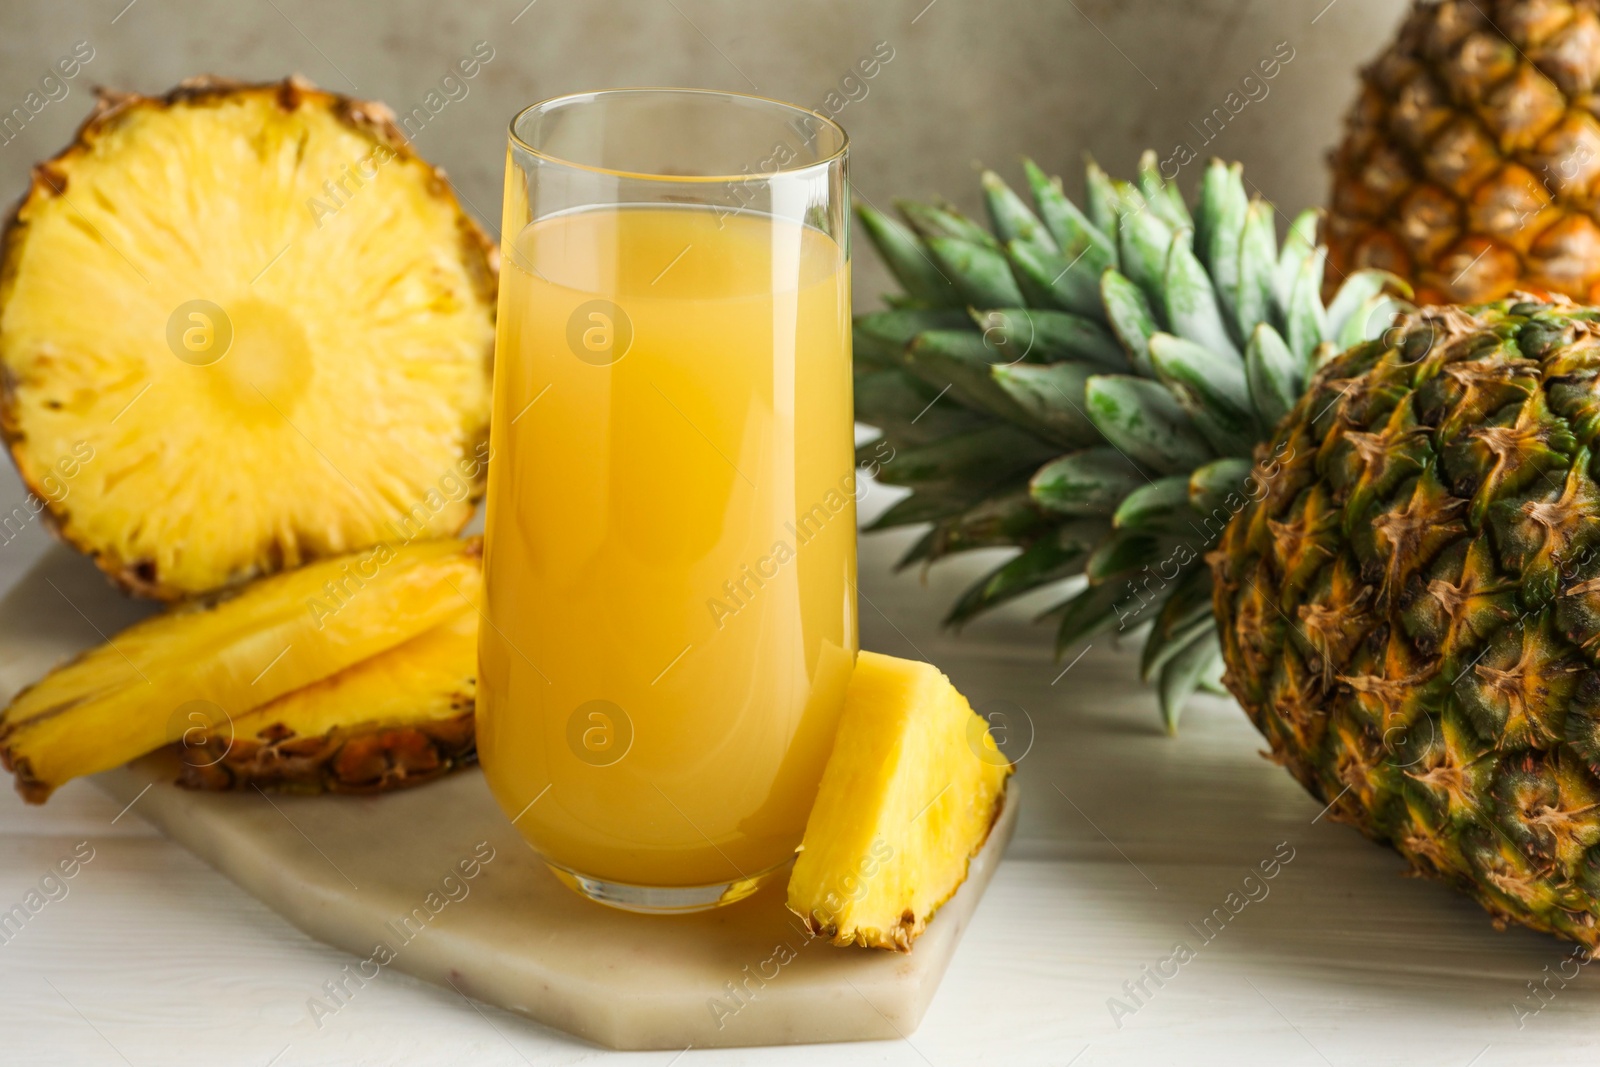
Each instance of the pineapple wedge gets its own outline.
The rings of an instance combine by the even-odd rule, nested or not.
[[[285,694],[272,702],[181,738],[182,784],[191,788],[216,790],[258,785],[309,791],[368,793],[421,784],[475,759],[474,707],[476,686],[478,614],[475,606],[465,604],[453,619],[325,679]]]
[[[473,611],[481,587],[480,542],[439,540],[394,547],[385,545],[257,581],[228,599],[208,605],[177,608],[137,624],[63,666],[19,694],[0,717],[0,754],[26,800],[39,803],[66,780],[114,767],[174,741],[192,739],[193,708],[211,709],[202,716],[215,723],[245,718],[245,713],[338,673]],[[347,708],[359,723],[369,718],[361,708]]]
[[[805,921],[810,931],[835,943],[908,951],[934,913],[966,879],[969,862],[982,846],[999,814],[1005,783],[1014,768],[997,747],[984,722],[942,673],[929,664],[861,651],[851,677],[836,739],[788,886],[788,907]]]

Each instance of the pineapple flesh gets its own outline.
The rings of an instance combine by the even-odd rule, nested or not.
[[[934,913],[965,880],[969,862],[984,843],[1000,811],[1006,780],[1014,768],[996,746],[986,724],[943,674],[929,664],[862,651],[851,676],[839,729],[788,887],[788,905],[814,933],[835,943],[908,951]]]
[[[1279,247],[1271,204],[1249,197],[1240,166],[1211,162],[1192,211],[1147,152],[1136,182],[1114,180],[1091,163],[1083,210],[1031,162],[1025,165],[1033,207],[991,172],[982,178],[989,230],[947,208],[903,201],[904,224],[862,206],[862,226],[904,289],[888,311],[860,316],[855,325],[857,418],[883,432],[859,450],[859,462],[884,483],[913,490],[870,528],[932,523],[900,565],[925,564],[971,549],[1013,547],[1018,551],[966,591],[945,619],[953,627],[1001,604],[1083,574],[1089,585],[1063,592],[1046,616],[1055,620],[1057,655],[1070,654],[1101,631],[1149,628],[1140,672],[1155,685],[1168,730],[1197,686],[1215,685],[1221,669],[1204,557],[1247,490],[1251,450],[1293,405],[1313,371],[1336,351],[1381,332],[1401,306],[1385,291],[1393,279],[1373,272],[1351,275],[1326,307],[1321,300],[1325,251],[1315,245],[1316,212],[1300,214]]]
[[[257,581],[218,603],[182,606],[136,624],[20,692],[0,716],[0,754],[25,799],[39,803],[68,779],[105,770],[174,742],[184,745],[190,765],[206,762],[194,754],[214,732],[233,739],[236,762],[248,760],[258,742],[279,739],[283,728],[306,740],[365,724],[394,728],[420,721],[430,724],[461,714],[456,694],[474,674],[472,650],[481,584],[479,543],[436,539],[397,548],[383,546]],[[427,660],[408,661],[422,637]],[[305,769],[323,776],[327,765],[307,760]]]
[[[494,328],[496,251],[460,206],[442,174],[415,155],[385,108],[316,89],[301,80],[253,86],[202,77],[160,98],[104,93],[72,145],[39,166],[0,243],[0,434],[55,529],[129,591],[172,601],[388,540],[454,535],[467,523],[483,485]]]
[[[1356,347],[1326,366],[1259,456],[1265,493],[1231,521],[1213,558],[1215,609],[1227,666],[1226,683],[1269,742],[1273,755],[1337,818],[1396,848],[1419,872],[1447,880],[1473,895],[1499,922],[1514,921],[1600,947],[1600,440],[1600,310],[1525,299],[1469,309],[1448,308],[1415,315],[1387,339]]]
[[[1467,303],[1498,299],[1518,289],[1557,293],[1588,302],[1600,300],[1600,204],[1595,195],[1600,172],[1600,126],[1594,112],[1594,93],[1600,85],[1600,12],[1591,0],[1428,0],[1416,4],[1390,48],[1362,72],[1362,91],[1346,120],[1346,136],[1333,157],[1333,185],[1326,232],[1333,278],[1363,267],[1381,268],[1413,281],[1421,303]]]

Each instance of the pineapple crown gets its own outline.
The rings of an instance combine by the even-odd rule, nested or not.
[[[870,528],[932,522],[900,566],[979,547],[1016,546],[1022,551],[965,592],[946,619],[954,627],[1007,600],[1081,574],[1089,581],[1044,615],[1058,618],[1056,655],[1113,626],[1125,631],[1151,621],[1141,673],[1159,683],[1163,716],[1170,729],[1189,694],[1221,672],[1204,558],[1232,514],[1228,502],[1250,475],[1252,451],[1298,400],[1314,370],[1334,353],[1383,331],[1403,307],[1389,292],[1409,293],[1402,281],[1379,271],[1363,271],[1346,278],[1329,305],[1322,303],[1326,250],[1315,242],[1319,213],[1309,210],[1293,220],[1280,249],[1271,205],[1246,193],[1241,165],[1209,164],[1193,211],[1147,151],[1136,182],[1115,180],[1090,161],[1084,210],[1033,162],[1024,160],[1032,207],[992,171],[982,175],[989,230],[945,204],[897,203],[904,224],[862,204],[856,209],[864,230],[905,292],[885,297],[890,309],[856,319],[857,416],[883,433],[861,449],[862,463],[883,482],[912,489]]]

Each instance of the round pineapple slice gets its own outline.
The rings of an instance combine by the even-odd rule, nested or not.
[[[9,221],[0,253],[0,434],[54,529],[131,592],[172,600],[372,544],[455,534],[469,520],[485,476],[497,265],[496,249],[461,208],[442,173],[414,154],[386,107],[322,91],[297,78],[258,86],[205,78],[185,82],[163,98],[104,93],[71,147],[35,168],[32,186]]]

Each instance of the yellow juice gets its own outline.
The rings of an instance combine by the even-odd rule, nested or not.
[[[821,231],[750,212],[724,217],[706,208],[629,206],[549,216],[506,238],[486,530],[486,623],[480,630],[478,745],[490,786],[527,840],[556,866],[601,880],[657,887],[705,886],[751,878],[788,860],[799,842],[831,744],[857,639],[848,262],[840,247]]]

